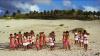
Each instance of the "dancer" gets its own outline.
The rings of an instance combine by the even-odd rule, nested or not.
[[[54,41],[52,37],[52,33],[50,33],[49,36],[49,38],[50,50],[53,50],[54,48]]]
[[[77,32],[74,33],[75,44],[77,45],[78,43],[78,39],[79,37]]]
[[[81,33],[80,40],[80,47],[84,47],[83,46],[84,35],[85,34]]]
[[[30,31],[31,38],[31,42],[32,46],[34,45],[34,41],[35,35],[33,30]]]
[[[51,34],[51,36],[54,42],[57,40],[55,40],[55,36],[56,36],[54,31],[52,31]]]
[[[19,46],[19,45],[17,37],[19,36],[15,33],[14,32],[15,44],[17,50]]]
[[[37,51],[38,51],[40,47],[39,44],[39,34],[37,34],[36,37],[36,45]]]
[[[28,41],[28,37],[25,32],[22,39],[23,41],[23,43],[24,51],[28,49],[29,42]]]
[[[78,31],[78,43],[81,48],[81,36],[82,32],[80,31]]]
[[[44,37],[43,32],[40,32],[39,41],[40,49],[44,48],[43,47],[43,35]]]
[[[84,49],[87,50],[88,48],[88,42],[87,35],[85,35],[84,40]]]
[[[30,33],[28,33],[28,41],[29,43],[28,48],[32,48],[33,47],[32,42],[33,44],[32,38]]]
[[[21,47],[23,43],[22,42],[22,36],[21,32],[19,32],[18,37],[19,47]]]
[[[44,32],[42,32],[43,36],[43,46],[47,45],[46,44],[46,34],[45,36]]]
[[[87,51],[88,47],[88,36],[90,34],[86,32],[86,29],[84,32],[84,42],[83,40],[84,45],[84,49]]]
[[[63,40],[62,38],[63,44],[63,48],[66,48],[66,41],[65,40],[66,36],[66,32],[63,32]]]
[[[65,32],[63,32],[63,48],[67,49],[65,50],[69,49],[70,51],[70,47],[69,38],[69,32],[67,31]]]
[[[10,38],[9,36],[10,42],[10,49],[13,50],[15,49],[15,39],[13,35],[14,34],[10,34]]]

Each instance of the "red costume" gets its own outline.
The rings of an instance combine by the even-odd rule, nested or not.
[[[43,45],[43,37],[40,37],[39,41],[40,47],[41,49]]]
[[[46,37],[44,33],[43,38],[43,45],[47,44],[46,43]]]
[[[22,34],[18,34],[18,39],[19,45],[22,45]]]
[[[19,36],[14,36],[15,38],[15,44],[17,48],[19,44],[18,41],[17,37]]]
[[[67,36],[63,36],[63,46],[66,47],[69,45],[69,40]]]
[[[39,39],[36,39],[36,48],[38,49],[40,47],[39,44]]]
[[[10,35],[10,48],[15,48],[15,39],[12,35],[11,33]]]
[[[63,41],[63,46],[64,48],[64,44],[65,40],[64,42],[65,38],[63,35],[62,43]]]

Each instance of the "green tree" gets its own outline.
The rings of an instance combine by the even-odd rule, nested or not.
[[[99,11],[95,14],[98,16],[98,20],[100,16],[100,11]]]
[[[46,15],[47,11],[45,10],[44,9],[43,14]]]
[[[16,16],[16,12],[13,12],[12,15],[12,17],[15,17]]]
[[[21,14],[21,11],[19,10],[17,10],[17,14]]]
[[[77,10],[76,13],[78,15],[82,15],[83,13],[83,11],[81,10]]]
[[[4,18],[5,17],[9,16],[10,13],[7,9],[4,14]]]

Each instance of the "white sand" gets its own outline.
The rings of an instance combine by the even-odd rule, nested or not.
[[[95,56],[94,54],[98,52],[100,52],[100,20],[88,21],[71,20],[34,20],[31,19],[27,20],[0,20],[0,56],[83,56],[81,55],[86,56],[84,55],[89,56]],[[57,42],[60,43],[61,43],[62,36],[62,32],[66,30],[71,30],[75,28],[83,28],[87,30],[90,34],[89,39],[89,49],[86,53],[83,49],[72,44],[72,48],[71,49],[73,50],[69,51],[70,50],[66,51],[62,49],[57,49],[53,51],[50,51],[49,48],[48,48],[38,51],[31,49],[32,50],[22,51],[20,50],[10,51],[7,49],[1,48],[4,47],[5,47],[9,41],[9,34],[12,33],[16,32],[16,33],[20,31],[24,32],[27,31],[34,30],[35,33],[39,33],[40,31],[44,31],[47,36],[51,31],[55,31],[57,36],[56,37]],[[73,38],[73,34],[71,32],[70,36],[72,40]],[[65,25],[61,27],[61,26],[58,25],[63,24]],[[11,27],[6,27],[9,26]],[[73,41],[72,42],[73,44]],[[5,44],[2,44],[3,43]]]

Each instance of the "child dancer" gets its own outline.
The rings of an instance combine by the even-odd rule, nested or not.
[[[16,39],[18,42],[18,49],[20,47],[19,40],[18,34],[16,34]]]
[[[29,43],[28,42],[28,35],[27,37],[25,32],[22,39],[23,40],[23,44],[24,50],[26,50]]]
[[[31,29],[30,34],[33,36],[35,36],[33,29],[32,31]]]
[[[18,37],[19,47],[23,46],[22,45],[22,36],[21,32],[19,32]]]
[[[63,48],[68,49],[70,50],[70,46],[69,39],[69,32],[67,31],[65,32],[63,32]]]
[[[83,43],[84,35],[85,34],[81,33],[80,40],[80,47],[83,47]]]
[[[18,45],[19,45],[17,37],[17,34],[15,32],[14,35],[15,41],[16,49],[18,49]]]
[[[86,32],[84,35],[84,43],[83,41],[84,45],[84,48],[87,52],[88,46],[88,34]]]
[[[78,43],[81,48],[81,33],[83,32],[79,31],[78,34]]]
[[[66,41],[67,39],[68,49],[71,50],[70,42],[69,37],[69,31],[66,31],[67,36]]]
[[[33,30],[31,30],[30,32],[31,38],[31,42],[33,43],[31,43],[33,47],[35,35]]]
[[[56,36],[54,31],[51,32],[51,38],[52,36],[54,43],[56,40],[55,41],[55,36]]]
[[[63,44],[63,48],[66,48],[66,41],[65,40],[66,36],[66,32],[63,32],[63,40],[62,38]]]
[[[28,33],[28,40],[29,44],[28,48],[32,48],[32,38],[30,33]]]
[[[10,40],[10,49],[13,50],[15,49],[15,39],[13,35],[14,34],[10,34],[10,38],[9,36]]]
[[[49,35],[49,38],[50,50],[53,50],[54,48],[54,43],[51,32]]]
[[[40,49],[44,48],[43,47],[43,35],[44,37],[43,32],[40,32],[39,42],[40,46]]]
[[[78,39],[79,37],[77,32],[75,32],[74,35],[75,40],[75,44],[78,44]]]
[[[36,37],[36,45],[37,51],[38,51],[40,47],[39,44],[39,34],[37,34]]]
[[[43,36],[43,46],[47,45],[46,44],[46,34],[45,36],[44,32],[42,32]]]

